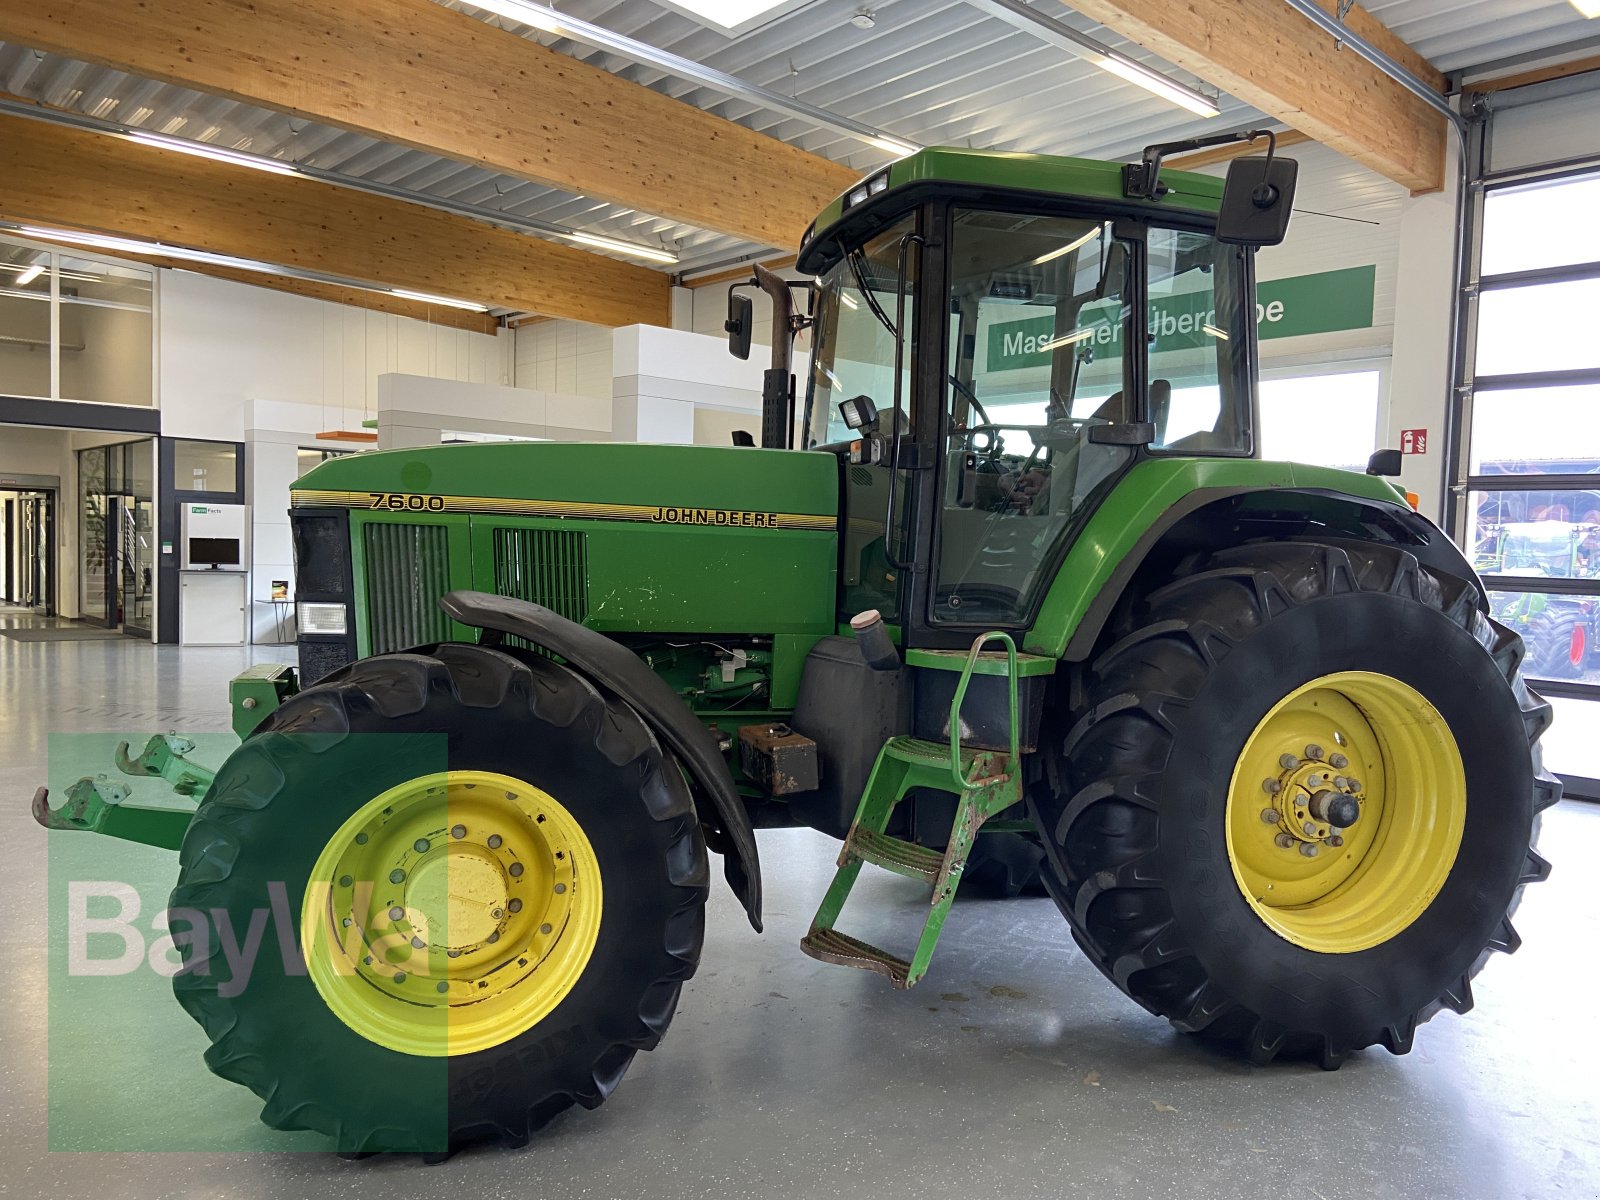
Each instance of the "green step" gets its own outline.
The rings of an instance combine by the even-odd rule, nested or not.
[[[803,952],[820,961],[868,970],[887,976],[894,987],[903,989],[909,986],[910,963],[874,946],[831,928],[815,928],[802,938],[800,945]]]
[[[972,846],[985,822],[1021,800],[1017,706],[1018,657],[1010,635],[995,631],[977,637],[965,658],[965,665],[950,707],[951,740],[942,743],[906,736],[890,737],[879,752],[838,860],[838,869],[800,946],[806,954],[821,961],[869,970],[887,976],[895,988],[909,988],[924,976],[947,917]],[[914,953],[908,961],[837,930],[835,925],[865,862],[929,884],[932,888]],[[961,704],[983,648],[993,640],[1004,645],[1010,721],[1009,754],[959,744]],[[942,791],[957,797],[948,846],[940,852],[886,834],[894,809],[907,795],[919,789]]]
[[[908,736],[897,736],[888,740],[881,753],[890,759],[915,765],[936,767],[948,771],[951,763],[951,752],[948,744],[929,741]],[[963,746],[960,755],[962,767],[969,767],[976,756],[980,751]]]
[[[944,862],[944,853],[867,829],[855,828],[847,838],[843,853],[909,878],[919,879],[932,885],[938,878]]]

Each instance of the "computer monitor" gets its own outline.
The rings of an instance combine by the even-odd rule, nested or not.
[[[234,538],[190,537],[188,560],[193,565],[225,566],[238,566],[241,561],[241,550],[240,539]]]

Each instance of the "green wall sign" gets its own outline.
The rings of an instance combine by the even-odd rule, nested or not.
[[[1260,340],[1371,327],[1373,319],[1376,266],[1367,265],[1261,282],[1257,286],[1257,327]],[[1053,337],[1055,315],[1046,315],[991,325],[987,332],[987,368],[990,372],[1012,370],[1047,364],[1054,350],[1066,344]],[[1154,337],[1152,352],[1186,349],[1208,344],[1213,335],[1205,328],[1215,320],[1209,290],[1188,294],[1159,298],[1150,305],[1149,326]],[[1116,319],[1115,302],[1085,306],[1074,342],[1120,353],[1123,326]]]

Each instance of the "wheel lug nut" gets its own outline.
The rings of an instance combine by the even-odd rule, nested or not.
[[[1330,756],[1329,761],[1330,765],[1336,769],[1343,769],[1348,766],[1348,757],[1340,753],[1336,753]]]
[[[1276,795],[1281,792],[1283,786],[1280,780],[1273,778],[1263,780],[1262,787],[1264,792],[1271,795]]]
[[[498,849],[502,844],[502,840],[499,834],[495,834],[490,836],[486,841],[490,849]]]
[[[450,829],[450,836],[455,839],[461,839],[465,837],[467,831],[465,825],[457,824]]]
[[[1305,748],[1305,758],[1312,760],[1320,760],[1323,756],[1323,748],[1316,744],[1308,744]]]
[[[1308,857],[1314,857],[1319,853],[1319,848],[1316,844],[1310,843],[1305,843],[1300,846],[1300,852],[1302,856]]]
[[[514,913],[521,911],[524,903],[518,898],[512,898],[508,903],[509,910]]]
[[[1328,839],[1328,843],[1331,847],[1338,848],[1343,846],[1344,842],[1344,838],[1337,834],[1333,834]]]
[[[1262,809],[1260,816],[1262,821],[1270,825],[1277,825],[1282,819],[1281,814],[1277,809],[1271,808]]]
[[[1276,837],[1275,842],[1278,847],[1286,849],[1291,848],[1295,843],[1295,839],[1288,832],[1281,832]]]
[[[1300,760],[1293,754],[1286,753],[1281,755],[1279,760],[1280,766],[1287,770],[1292,770],[1300,765]]]
[[[1353,777],[1349,777],[1346,782],[1349,791],[1354,792],[1358,792],[1363,789],[1360,781]]]
[[[1309,821],[1305,821],[1302,826],[1303,832],[1308,836],[1314,836],[1316,831],[1315,825]]]
[[[1348,778],[1342,775],[1335,775],[1331,781],[1334,788],[1342,790],[1347,788],[1349,783]]]

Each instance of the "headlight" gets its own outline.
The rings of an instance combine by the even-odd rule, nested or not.
[[[347,631],[347,610],[343,604],[303,602],[297,605],[298,629],[301,634],[320,635],[345,635]]]

